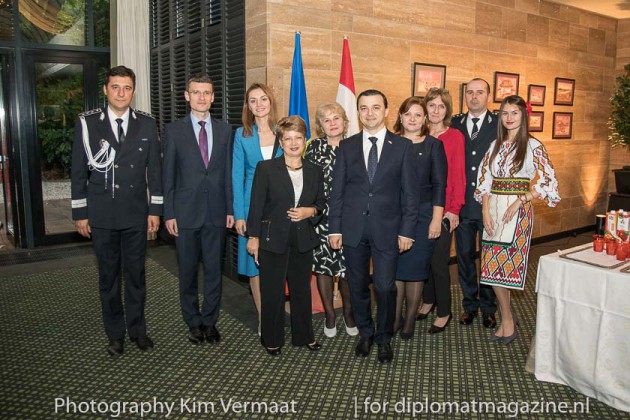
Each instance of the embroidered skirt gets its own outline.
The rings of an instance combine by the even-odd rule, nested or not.
[[[511,244],[500,244],[483,240],[482,242],[480,283],[493,286],[500,286],[520,290],[524,289],[533,222],[533,207],[530,201],[521,206],[515,216],[516,220],[514,239]],[[518,195],[524,194],[530,191],[530,180],[526,178],[494,178],[492,185],[491,193],[503,196],[509,195],[518,201]]]

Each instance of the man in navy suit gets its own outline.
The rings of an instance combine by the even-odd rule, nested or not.
[[[164,187],[164,220],[168,232],[175,237],[179,267],[180,301],[184,320],[189,329],[188,339],[194,344],[201,344],[204,340],[213,343],[218,343],[221,337],[216,327],[219,311],[222,286],[222,259],[227,228],[231,228],[234,222],[232,206],[231,173],[231,145],[232,131],[229,125],[211,117],[209,111],[214,98],[213,81],[205,75],[195,75],[188,80],[184,97],[190,103],[191,113],[186,117],[166,125],[164,139],[163,183]],[[203,261],[203,305],[199,308],[197,275],[200,257]]]
[[[374,341],[378,344],[378,361],[391,362],[393,354],[390,342],[392,338],[396,303],[395,275],[397,266],[398,253],[410,249],[417,219],[416,199],[414,190],[411,186],[413,181],[411,141],[396,135],[386,129],[385,120],[388,114],[387,100],[384,94],[377,90],[366,90],[359,95],[357,103],[363,131],[341,142],[334,167],[329,219],[329,242],[334,249],[344,248],[353,312],[361,336],[356,349],[357,356],[368,357]],[[371,314],[369,284],[370,280],[370,257],[373,264],[373,281],[378,301],[376,329]]]
[[[482,313],[483,325],[487,328],[494,328],[496,324],[495,314],[496,308],[495,297],[492,287],[485,285],[479,285],[478,280],[476,261],[477,257],[477,244],[481,250],[481,242],[483,231],[483,221],[481,205],[474,199],[478,169],[484,156],[490,145],[497,137],[497,126],[499,118],[487,109],[487,103],[490,90],[488,82],[483,79],[476,78],[467,83],[465,95],[468,113],[453,116],[451,126],[461,131],[465,136],[466,182],[465,204],[460,213],[460,226],[455,230],[459,280],[464,297],[463,302],[464,313],[460,316],[460,325],[471,325],[479,309]]]

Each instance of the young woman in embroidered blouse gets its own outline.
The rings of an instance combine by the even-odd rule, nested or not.
[[[520,96],[512,95],[503,99],[499,113],[502,122],[498,127],[497,140],[491,144],[479,169],[475,199],[482,203],[483,222],[486,233],[482,242],[481,273],[480,282],[492,286],[500,306],[501,322],[491,340],[506,344],[511,343],[517,336],[517,322],[510,307],[510,289],[522,290],[524,288],[533,222],[533,208],[531,201],[536,198],[544,200],[548,206],[555,207],[560,200],[553,166],[545,148],[541,142],[529,135],[527,103]],[[538,181],[530,188],[530,181],[539,175]],[[516,224],[512,229],[510,223],[516,216]],[[495,234],[495,230],[502,233],[500,238]]]

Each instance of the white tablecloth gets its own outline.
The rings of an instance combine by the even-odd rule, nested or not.
[[[556,253],[540,257],[537,278],[537,313],[535,355],[535,375],[538,380],[568,385],[585,395],[592,397],[620,410],[630,411],[630,274],[620,272],[620,269],[605,269],[561,258]]]

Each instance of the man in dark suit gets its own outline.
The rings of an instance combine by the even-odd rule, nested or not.
[[[360,94],[357,101],[363,131],[341,142],[334,167],[329,220],[329,241],[334,250],[344,246],[353,313],[361,336],[355,352],[359,356],[367,357],[374,341],[378,344],[378,361],[389,362],[394,358],[390,342],[393,335],[396,301],[395,275],[397,266],[398,253],[410,249],[417,219],[417,212],[415,192],[411,186],[414,181],[412,166],[411,141],[398,136],[387,130],[385,120],[388,112],[386,96],[377,90],[367,90]],[[369,283],[370,279],[370,257],[373,263],[373,281],[378,301],[376,330],[371,316]]]
[[[164,160],[163,169],[164,191],[164,220],[168,232],[175,237],[179,267],[180,300],[183,317],[189,329],[188,339],[194,344],[201,344],[204,340],[213,343],[218,343],[221,337],[216,327],[219,311],[222,286],[222,275],[221,268],[227,228],[231,228],[234,222],[232,207],[231,172],[231,145],[232,131],[229,125],[211,117],[209,111],[214,98],[213,81],[205,75],[195,75],[188,80],[184,95],[192,110],[187,117],[166,125],[164,137]],[[204,300],[200,311],[199,307],[197,274],[200,257],[203,261],[203,292]]]
[[[125,328],[131,340],[143,351],[151,351],[154,346],[152,340],[147,336],[144,309],[146,296],[145,283],[145,264],[147,232],[157,232],[163,203],[161,173],[161,147],[155,120],[150,115],[129,108],[135,91],[135,73],[122,65],[108,70],[103,90],[108,100],[107,109],[97,109],[80,114],[75,130],[72,158],[72,216],[78,232],[85,237],[92,237],[94,250],[98,260],[100,297],[105,328],[109,341],[107,350],[113,358],[119,357],[123,352]],[[121,264],[125,282],[125,311],[121,299]],[[147,182],[149,194],[147,201]]]
[[[495,314],[496,310],[495,296],[491,287],[479,284],[476,264],[478,243],[480,250],[483,231],[483,221],[481,205],[474,199],[478,169],[484,156],[490,145],[497,137],[497,125],[499,118],[487,110],[487,103],[490,90],[489,84],[484,79],[474,78],[467,84],[465,94],[468,113],[453,116],[451,126],[459,130],[465,135],[466,182],[465,204],[460,213],[460,225],[455,231],[459,280],[463,293],[463,306],[464,312],[460,318],[460,324],[467,325],[471,324],[480,308],[483,316],[483,325],[488,328],[494,328],[496,324]]]

